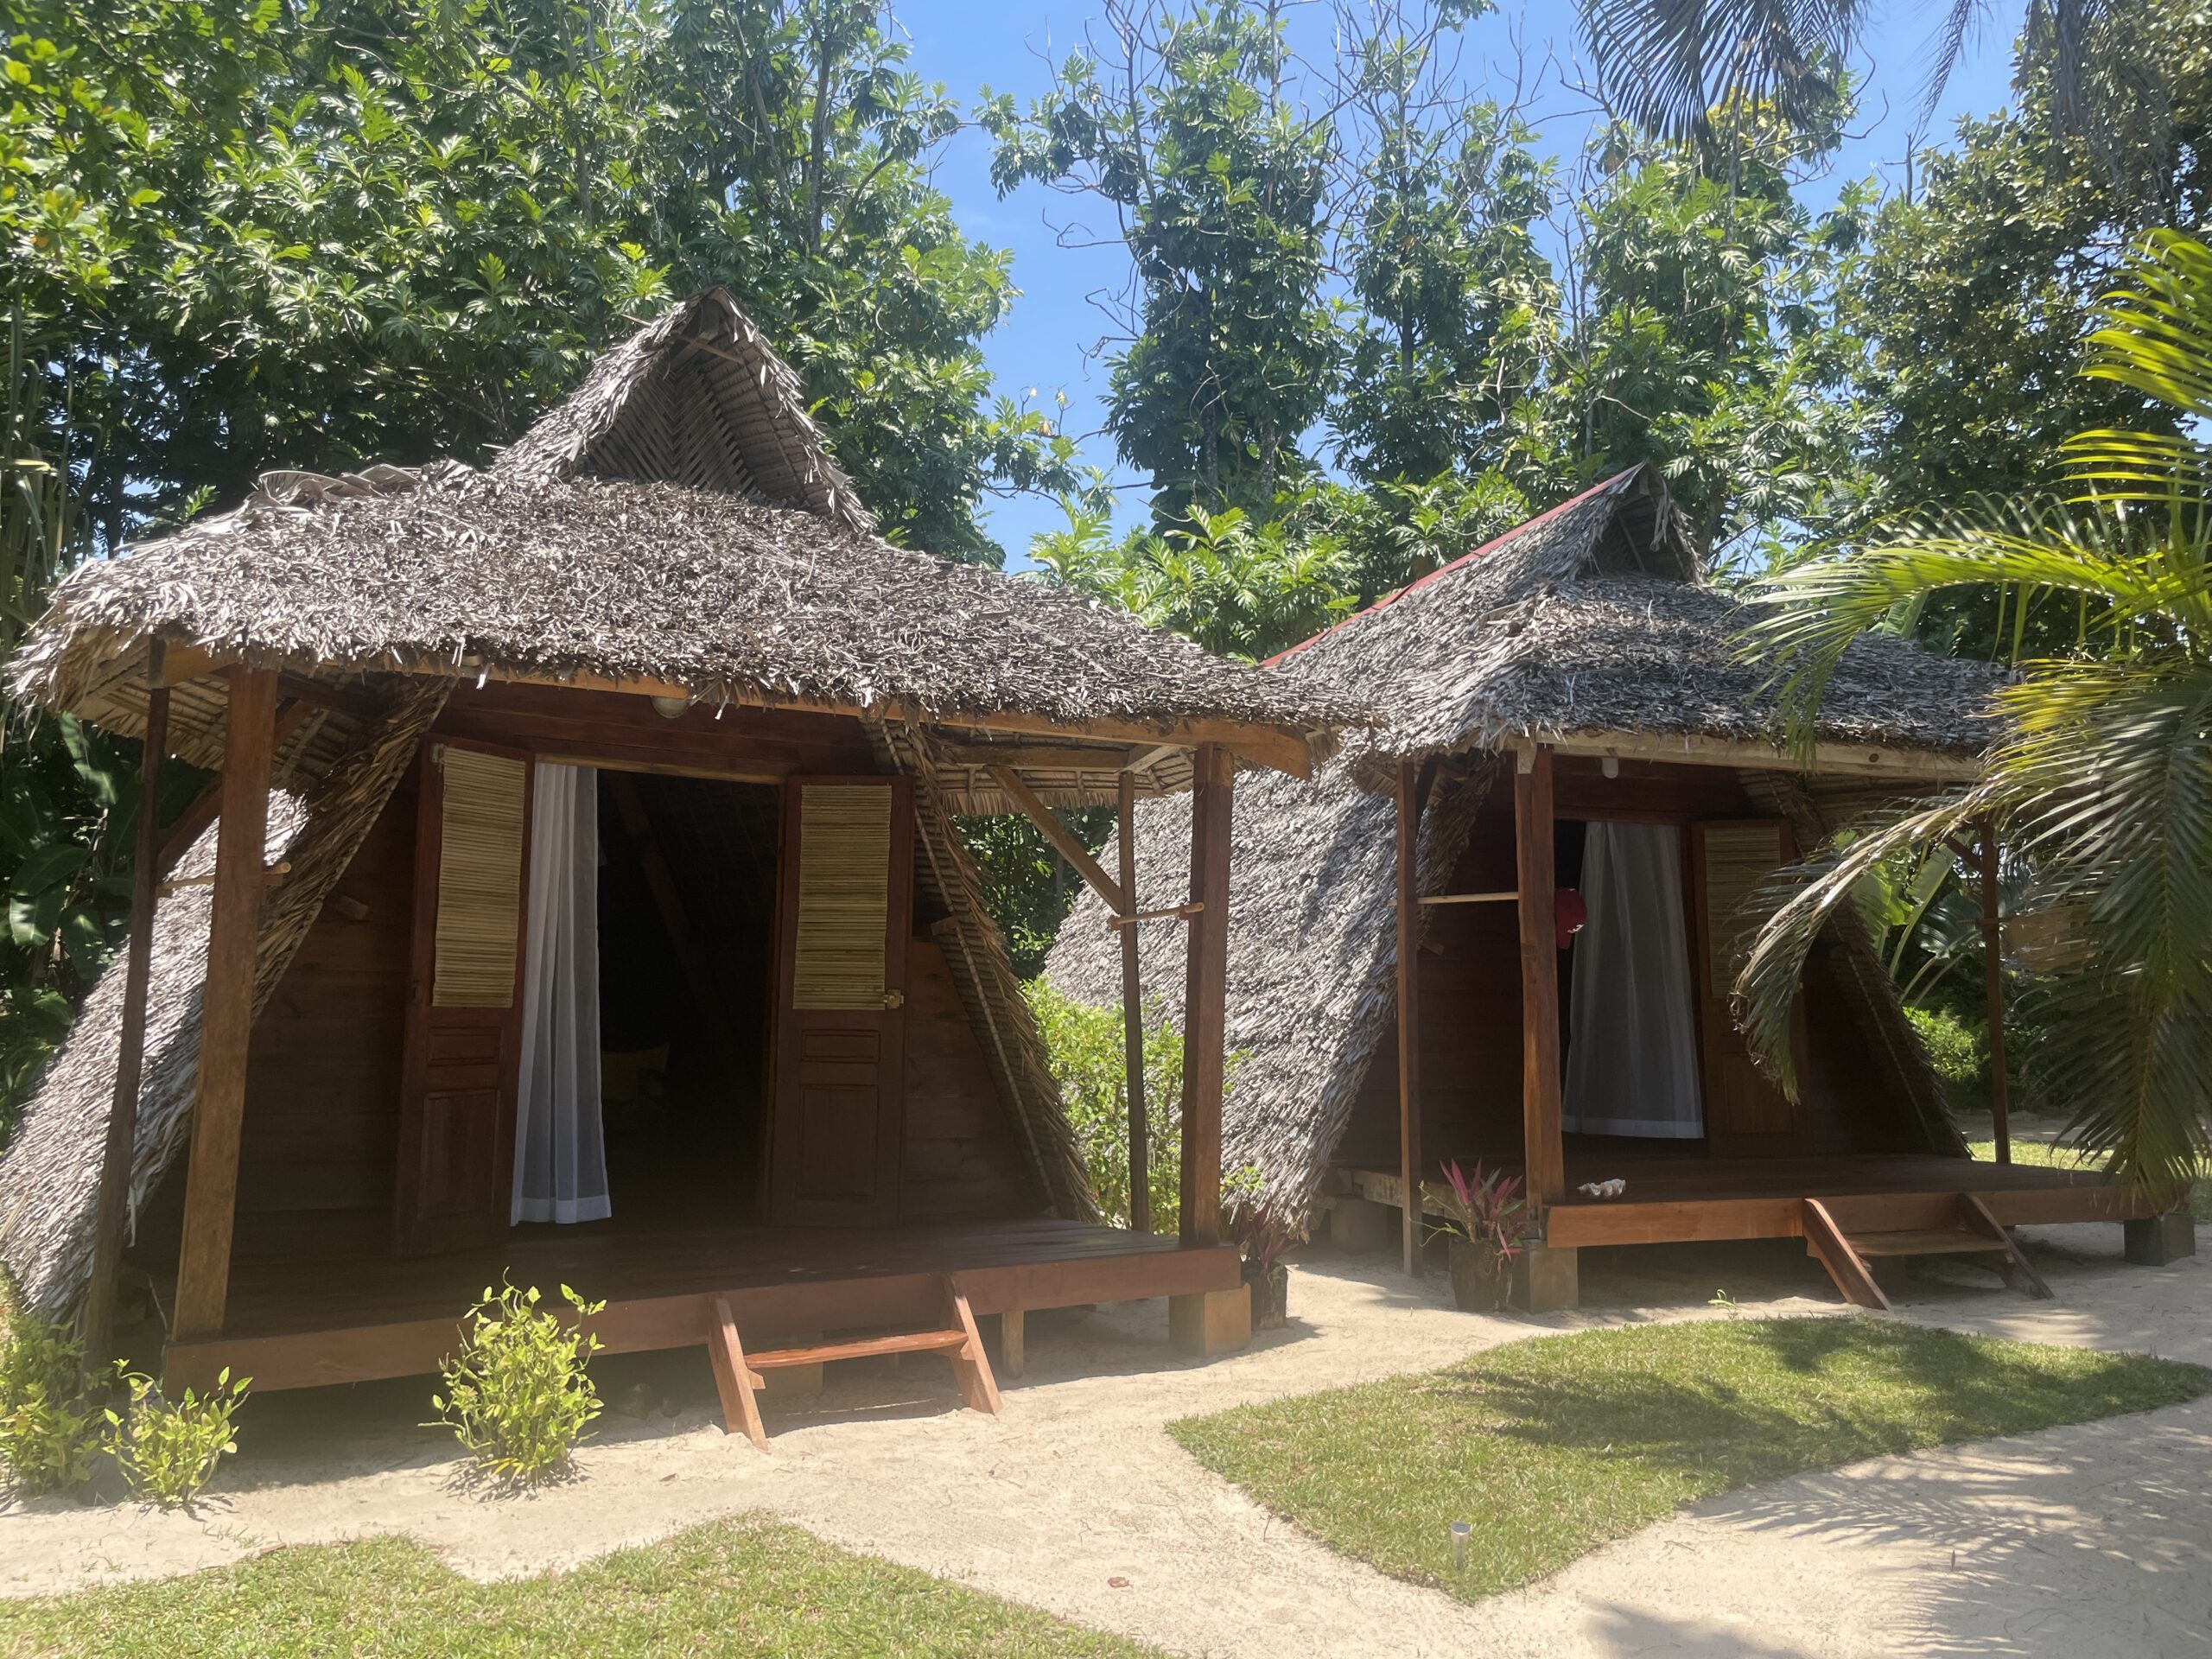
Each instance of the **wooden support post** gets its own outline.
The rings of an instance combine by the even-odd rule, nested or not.
[[[1018,1380],[1024,1375],[1026,1368],[1026,1316],[1023,1309],[1007,1309],[999,1315],[1000,1373]]]
[[[751,1369],[743,1348],[732,1306],[725,1295],[715,1295],[709,1300],[709,1322],[707,1345],[724,1417],[725,1433],[743,1434],[761,1452],[769,1449],[754,1391],[763,1386],[763,1379]]]
[[[1418,792],[1420,763],[1402,760],[1397,770],[1395,826],[1397,1052],[1399,1075],[1399,1119],[1402,1193],[1401,1244],[1403,1271],[1410,1277],[1419,1278],[1422,1273],[1423,1176],[1419,1066],[1417,946],[1421,917],[1417,862],[1421,804]]]
[[[1139,928],[1133,925],[1120,930],[1124,1043],[1125,1084],[1128,1146],[1129,1218],[1133,1231],[1150,1232],[1148,1127],[1145,1092],[1144,1058],[1145,1039],[1140,969]],[[1119,774],[1117,806],[1120,889],[1133,914],[1138,903],[1135,773],[1127,770]]]
[[[156,865],[157,874],[165,878],[207,826],[214,822],[219,810],[222,785],[219,776],[209,783],[187,807],[161,841]],[[317,709],[317,705],[296,698],[283,703],[276,713],[271,746],[272,754],[283,749],[287,741]]]
[[[1546,1208],[1564,1198],[1555,903],[1552,757],[1548,748],[1538,747],[1519,759],[1515,779],[1517,882],[1522,999],[1524,1168],[1530,1222],[1540,1230]]]
[[[1225,747],[1207,743],[1194,756],[1191,898],[1205,906],[1189,924],[1185,1008],[1180,1236],[1186,1243],[1213,1244],[1221,1241],[1220,1192],[1231,824],[1232,760]]]
[[[1983,818],[1980,826],[1980,882],[1981,903],[1980,924],[1985,960],[1985,990],[1991,1070],[1991,1105],[1995,1162],[2012,1163],[2005,1032],[2005,1011],[1999,900],[1999,853],[1993,819]]]
[[[152,942],[159,876],[159,803],[171,692],[159,683],[163,647],[157,640],[149,647],[149,694],[134,842],[130,929],[116,1075],[102,1160],[95,1221],[92,1267],[85,1309],[84,1366],[88,1378],[114,1360],[113,1327],[135,1158],[137,1099],[142,1072]]]
[[[240,1137],[257,970],[258,917],[264,893],[265,844],[277,677],[271,671],[234,669],[230,672],[215,879],[212,893],[207,962],[202,995],[198,1077],[185,1194],[172,1339],[191,1340],[220,1334],[226,1300]]]

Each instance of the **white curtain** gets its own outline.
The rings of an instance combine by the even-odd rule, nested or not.
[[[1657,1138],[1696,1138],[1703,1132],[1690,954],[1683,895],[1681,832],[1673,826],[1593,823],[1587,827],[1580,881],[1589,918],[1573,944],[1571,999],[1571,1039],[1564,1083],[1563,1128],[1580,1133]]]
[[[573,1223],[604,1218],[611,1214],[601,1115],[597,896],[599,860],[596,772],[590,768],[540,763],[535,769],[523,1015],[512,1221]]]

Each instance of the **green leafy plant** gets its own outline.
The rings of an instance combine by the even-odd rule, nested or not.
[[[581,1323],[604,1311],[605,1301],[588,1303],[565,1284],[560,1293],[575,1316],[572,1320],[542,1306],[537,1287],[521,1289],[509,1283],[496,1291],[488,1287],[470,1313],[468,1332],[459,1351],[439,1367],[443,1392],[431,1399],[441,1417],[432,1425],[450,1427],[485,1475],[499,1485],[527,1488],[569,1472],[575,1451],[603,1408],[585,1363],[601,1344]]]
[[[0,1349],[0,1456],[6,1463],[16,1493],[22,1497],[74,1490],[87,1483],[101,1439],[96,1412],[84,1395],[80,1348],[62,1327],[12,1309],[8,1315],[5,1346]]]
[[[204,1395],[188,1388],[176,1401],[168,1400],[153,1377],[118,1369],[129,1398],[124,1410],[107,1409],[111,1446],[133,1492],[165,1508],[188,1506],[211,1480],[222,1457],[236,1452],[234,1418],[247,1396],[250,1378],[232,1378],[227,1366],[218,1376],[215,1386]]]
[[[1959,1015],[1947,1010],[1907,1007],[1905,1013],[1926,1048],[1954,1110],[1986,1110],[1988,1107],[1988,1056],[1986,1028],[1970,1025]]]
[[[1129,1152],[1123,1026],[1120,1010],[1099,1007],[1068,998],[1039,977],[1023,988],[1103,1216],[1120,1225],[1130,1224]],[[1156,1232],[1174,1232],[1179,1215],[1182,1039],[1154,1006],[1147,1020],[1144,1038],[1144,1083],[1148,1147],[1147,1187],[1150,1227]]]

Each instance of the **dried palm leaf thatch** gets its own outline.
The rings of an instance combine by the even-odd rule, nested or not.
[[[1646,464],[1621,474],[1276,658],[1281,672],[1377,692],[1388,721],[1361,745],[1370,784],[1387,762],[1523,740],[1555,741],[1573,736],[1708,739],[1782,744],[1767,664],[1744,658],[1736,644],[1740,604],[1704,580],[1686,529],[1656,471]],[[1989,665],[1935,655],[1903,639],[1869,634],[1847,652],[1821,702],[1816,738],[1823,742],[1971,758],[1989,741],[1988,700],[2003,677]]]
[[[0,1166],[0,1259],[18,1282],[26,1305],[58,1317],[76,1304],[90,1274],[101,1161],[119,1048],[124,968],[118,958],[93,987],[66,1043],[49,1065]],[[386,711],[361,728],[328,773],[312,785],[272,791],[266,857],[290,861],[287,880],[266,897],[259,920],[254,1008],[265,1007],[327,898],[382,810],[446,698],[443,682],[402,682],[389,689]],[[188,1142],[196,1083],[201,996],[213,892],[204,884],[179,887],[157,904],[153,935],[143,1067],[128,1200],[131,1227],[149,1194]],[[180,879],[212,874],[219,827],[212,824],[178,863]]]
[[[914,779],[917,894],[929,907],[947,912],[931,930],[944,951],[971,1027],[985,1052],[1003,1105],[1020,1137],[1039,1192],[1062,1218],[1096,1221],[1097,1201],[1038,1033],[1012,968],[1007,948],[985,902],[982,876],[954,823],[929,732],[910,722],[870,721],[869,734],[881,759]]]
[[[1309,783],[1271,772],[1241,774],[1232,798],[1232,876],[1225,1046],[1238,1058],[1223,1111],[1224,1169],[1256,1168],[1262,1197],[1297,1226],[1310,1225],[1331,1156],[1344,1131],[1370,1064],[1395,1016],[1395,801],[1360,787],[1341,760]],[[1065,995],[1096,1006],[1118,1006],[1121,992],[1121,949],[1103,901],[1086,891],[1062,927],[1046,965],[1046,980]],[[1481,754],[1449,765],[1438,779],[1423,817],[1417,870],[1423,893],[1444,892],[1496,768],[1495,758]],[[1136,810],[1138,889],[1147,907],[1173,906],[1187,898],[1189,812],[1179,801],[1141,802]],[[1185,982],[1185,927],[1173,920],[1139,923],[1141,976],[1145,1001],[1179,1027]],[[1099,855],[1107,868],[1117,868],[1118,836]]]

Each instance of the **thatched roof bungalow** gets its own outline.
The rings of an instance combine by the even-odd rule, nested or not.
[[[1408,1270],[1420,1270],[1419,1207],[1403,1198],[1453,1160],[1522,1170],[1548,1247],[1529,1253],[1537,1300],[1571,1294],[1573,1249],[1581,1243],[1806,1233],[1804,1198],[1821,1193],[1860,1236],[1954,1221],[1958,1193],[1973,1189],[2007,1218],[2049,1218],[2082,1197],[2028,1172],[1969,1165],[1926,1056],[1856,918],[1840,917],[1809,969],[1803,995],[1800,1102],[1788,1103],[1751,1065],[1726,1002],[1740,901],[1764,874],[1876,802],[1971,776],[1984,743],[1995,671],[1884,636],[1862,639],[1845,655],[1821,709],[1811,769],[1783,751],[1765,666],[1739,654],[1738,601],[1705,579],[1684,522],[1655,470],[1639,467],[1590,490],[1283,654],[1273,671],[1301,685],[1357,685],[1386,716],[1313,779],[1262,779],[1238,797],[1226,1044],[1243,1057],[1224,1123],[1225,1166],[1255,1168],[1268,1199],[1306,1226],[1392,1205]],[[1118,950],[1090,898],[1066,921],[1047,964],[1050,982],[1078,1000],[1110,1003],[1122,984]],[[1145,925],[1141,980],[1173,1019],[1177,1005],[1166,926]],[[1141,810],[1136,887],[1148,905],[1179,890],[1161,835],[1144,833]],[[1621,1178],[1618,1198],[1577,1190]]]
[[[602,358],[575,392],[484,470],[446,460],[335,477],[273,474],[238,507],[73,573],[8,670],[10,690],[221,774],[155,858],[134,932],[145,989],[119,964],[98,986],[0,1165],[0,1255],[35,1306],[60,1312],[107,1281],[120,1237],[169,1322],[170,1371],[189,1380],[238,1363],[268,1387],[422,1370],[444,1351],[468,1294],[509,1271],[559,1275],[617,1303],[601,1335],[633,1348],[858,1325],[996,1312],[1122,1294],[1210,1294],[1237,1282],[1206,1206],[1165,1241],[1096,1227],[1089,1185],[953,815],[1192,793],[1199,823],[1223,822],[1236,764],[1307,771],[1356,709],[1339,694],[1227,663],[1065,591],[886,543],[804,411],[795,379],[726,292],[692,298]],[[887,1225],[908,1235],[888,1254],[866,1241]]]

